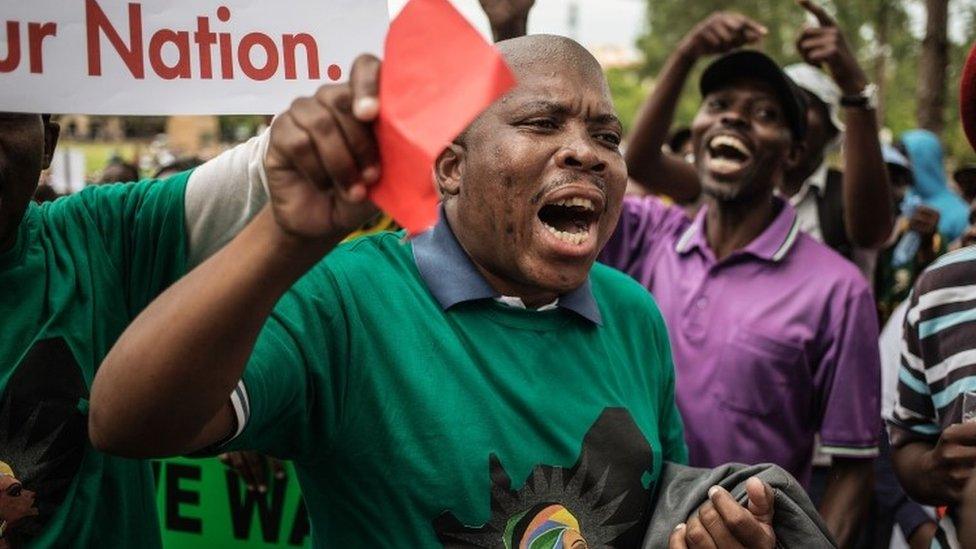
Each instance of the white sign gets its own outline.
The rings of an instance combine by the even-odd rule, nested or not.
[[[0,111],[103,114],[274,114],[286,109],[295,96],[312,94],[320,85],[345,79],[355,58],[362,53],[381,54],[389,20],[386,0],[0,0]]]

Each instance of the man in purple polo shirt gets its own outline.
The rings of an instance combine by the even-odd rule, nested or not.
[[[876,341],[878,330],[870,289],[855,267],[837,254],[799,231],[796,212],[772,193],[800,155],[806,123],[804,97],[771,59],[757,51],[741,50],[718,59],[703,74],[700,85],[704,101],[692,125],[696,162],[694,166],[662,153],[660,178],[697,178],[706,196],[705,206],[693,221],[681,209],[665,206],[655,198],[627,198],[617,230],[600,259],[627,272],[653,292],[668,324],[677,374],[677,402],[684,420],[692,465],[711,467],[727,462],[775,462],[805,484],[809,483],[815,435],[820,434],[824,450],[835,457],[821,512],[842,547],[852,539],[871,495],[872,458],[876,455],[880,425],[880,360]],[[662,71],[647,108],[660,109],[664,123],[655,132],[660,142],[646,148],[649,154],[659,154],[685,81],[699,57],[728,51],[759,39],[766,29],[743,16],[721,12],[703,21],[684,39]]]

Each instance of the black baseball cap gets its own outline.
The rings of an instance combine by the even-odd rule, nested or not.
[[[799,140],[804,137],[807,127],[806,111],[807,103],[804,94],[771,57],[755,50],[738,50],[719,57],[707,67],[700,80],[700,91],[703,97],[727,85],[730,81],[742,79],[755,79],[771,85],[781,102],[789,126],[795,140]]]

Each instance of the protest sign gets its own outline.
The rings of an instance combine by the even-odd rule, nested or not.
[[[193,460],[178,458],[153,462],[159,516],[164,546],[168,549],[209,549],[215,547],[231,549],[289,547],[309,547],[311,540],[307,516],[294,469],[285,463],[286,476],[285,480],[271,480],[267,493],[248,492],[239,477],[216,459]]]
[[[344,80],[355,58],[363,52],[380,55],[389,20],[386,0],[184,0],[173,2],[162,0],[32,0],[28,2],[4,2],[0,31],[0,111],[138,115],[193,114],[275,114],[285,109],[295,97],[312,94],[320,85]]]

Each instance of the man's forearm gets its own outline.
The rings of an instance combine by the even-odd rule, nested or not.
[[[846,120],[844,184],[843,189],[845,220],[848,236],[853,244],[862,248],[878,249],[886,243],[894,226],[895,218],[892,208],[892,194],[877,135],[878,128],[875,111],[868,109],[848,109]]]
[[[830,469],[826,489],[820,507],[820,512],[826,524],[840,547],[850,547],[858,535],[858,530],[870,505],[874,476],[873,461],[865,459],[846,459],[834,457],[833,464]]]
[[[629,173],[632,178],[649,191],[665,193],[680,201],[693,200],[700,192],[699,183],[692,167],[686,165],[685,173],[672,178],[669,172],[668,160],[673,165],[678,163],[678,159],[668,159],[662,149],[673,121],[676,108],[686,81],[697,60],[696,56],[679,47],[670,57],[660,73],[653,92],[641,109],[628,140],[626,158]]]
[[[527,14],[524,18],[520,17],[508,22],[492,25],[492,32],[494,41],[498,42],[524,36],[527,34],[527,21],[528,17]]]
[[[262,327],[280,296],[339,240],[311,245],[293,240],[280,231],[268,207],[227,246],[165,292],[132,323],[103,362],[93,386],[90,422],[92,439],[98,447],[134,457],[175,454],[191,451],[197,434],[222,409],[240,378]]]

